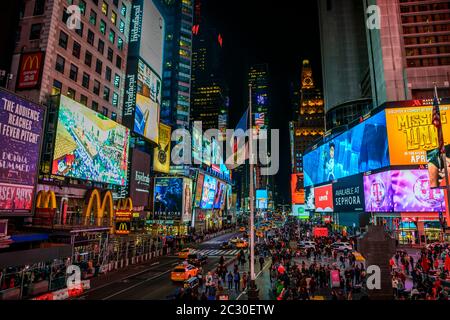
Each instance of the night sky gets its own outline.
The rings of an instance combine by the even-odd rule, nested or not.
[[[281,130],[280,153],[280,171],[276,179],[280,194],[285,196],[284,202],[288,203],[290,190],[290,159],[288,123],[291,119],[293,112],[290,105],[289,92],[290,82],[300,78],[300,68],[302,59],[309,59],[312,63],[314,79],[321,89],[321,71],[320,40],[318,20],[317,4],[316,0],[304,0],[296,2],[284,1],[282,6],[279,2],[264,0],[203,0],[202,12],[214,26],[222,33],[224,41],[225,58],[231,106],[229,127],[234,128],[248,104],[246,77],[246,73],[250,65],[256,63],[269,63],[271,93],[271,112],[270,116],[271,126]]]

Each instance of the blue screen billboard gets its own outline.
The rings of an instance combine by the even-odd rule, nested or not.
[[[316,185],[361,173],[386,167],[390,165],[385,112],[383,111],[350,129],[305,155],[303,159],[304,165],[304,186]]]
[[[217,185],[217,180],[211,176],[205,175],[204,180],[202,197],[200,205],[201,210],[202,209],[213,209]]]

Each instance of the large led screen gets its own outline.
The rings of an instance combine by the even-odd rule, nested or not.
[[[68,177],[123,186],[127,184],[128,157],[130,134],[128,129],[123,126],[69,98],[61,95],[58,119],[58,124],[53,159],[52,174]]]
[[[204,181],[204,175],[201,173],[199,173],[197,179],[196,186],[196,190],[194,203],[194,207],[198,208],[200,205],[202,197],[202,193]]]
[[[183,207],[183,178],[163,178],[159,177],[155,178],[154,197],[154,213],[155,219],[181,219]]]
[[[300,174],[292,174],[291,177],[291,194],[292,204],[304,204],[305,202],[305,191],[303,186],[304,182],[304,177],[303,173],[298,173]]]
[[[219,181],[218,184],[214,200],[214,209],[221,209],[222,205],[223,198],[226,194],[226,184],[223,183]]]
[[[331,184],[329,185],[322,186],[314,188],[315,203],[316,211],[319,212],[333,212],[333,195],[332,186]]]
[[[326,182],[330,182],[337,179],[389,166],[389,151],[387,139],[386,123],[386,119],[384,111],[375,115],[338,136],[314,150],[306,154],[303,159],[304,163],[304,172],[305,186],[317,185]]]
[[[427,152],[428,170],[430,181],[430,187],[434,189],[435,188],[442,188],[444,189],[447,185],[447,179],[450,183],[450,145],[444,146],[445,154],[445,158],[441,153],[440,149],[434,149]],[[447,178],[445,175],[445,165],[447,168]]]
[[[159,133],[159,108],[161,100],[161,80],[150,67],[149,67],[141,60],[139,60],[138,67],[138,78],[137,85],[136,104],[134,120],[134,131],[154,142],[158,143]]]
[[[386,118],[388,131],[391,165],[421,165],[427,163],[427,151],[433,150],[439,148],[437,128],[433,125],[432,106],[420,106],[418,107],[398,108],[386,109]],[[450,125],[448,120],[450,105],[441,105],[440,108],[444,142],[446,144],[450,144]]]
[[[396,170],[391,172],[391,176],[393,192],[394,212],[446,212],[445,203],[444,191],[440,189],[430,189],[430,182],[427,170]]]
[[[430,183],[427,170],[393,170],[364,177],[364,190],[366,201],[366,212],[436,212],[445,211],[445,200],[443,190],[430,188]]]
[[[268,191],[264,189],[260,189],[262,190],[256,190],[256,209],[267,209],[268,207],[268,202],[269,198],[268,195]]]
[[[192,191],[193,189],[192,184],[192,180],[187,178],[184,178],[183,193],[183,209],[182,222],[186,223],[192,220],[192,202],[193,198]]]
[[[202,197],[200,205],[200,208],[205,209],[213,209],[217,185],[217,180],[211,176],[205,175],[203,189]]]
[[[11,214],[30,214],[32,209],[32,204],[37,178],[37,168],[39,161],[39,155],[42,136],[44,114],[44,110],[38,105],[30,102],[10,93],[0,91],[0,143],[1,147],[0,156],[0,212]]]
[[[305,190],[305,210],[310,211],[314,211],[315,209],[315,205],[314,188],[312,187],[306,187]]]

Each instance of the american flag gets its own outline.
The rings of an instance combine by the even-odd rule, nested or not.
[[[444,149],[444,141],[443,136],[441,119],[439,101],[437,93],[437,88],[435,88],[435,93],[433,101],[433,112],[432,119],[433,125],[437,128],[438,132],[438,136],[439,150],[441,150],[441,152],[445,152]]]
[[[255,124],[257,127],[261,127],[264,126],[265,122],[265,114],[263,113],[256,113],[255,116]]]

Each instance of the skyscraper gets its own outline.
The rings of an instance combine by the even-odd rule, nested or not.
[[[166,27],[166,32],[164,40],[164,58],[162,80],[163,80],[162,87],[161,121],[173,128],[189,128],[190,115],[191,71],[192,45],[192,32],[194,8],[192,0],[158,0],[158,5],[165,19]]]
[[[347,124],[369,111],[372,106],[371,100],[369,64],[365,34],[364,8],[362,1],[334,0],[319,0],[319,16],[322,62],[322,70],[324,82],[324,97],[326,117],[326,130],[330,130]]]
[[[450,36],[448,32],[450,28],[450,4],[447,0],[427,1],[422,2],[402,0],[364,0],[364,9],[372,5],[377,5],[380,11],[381,20],[380,29],[366,27],[372,89],[372,94],[375,106],[379,106],[388,101],[393,101],[432,98],[435,84],[441,97],[450,97]]]
[[[48,96],[61,93],[117,121],[121,122],[126,66],[131,6],[131,1],[127,0],[115,1],[111,0],[95,1],[54,1],[26,0],[21,10],[15,50],[10,71],[14,74],[14,81],[10,82],[9,88],[36,102],[46,102]],[[72,15],[66,12],[70,4],[78,5],[81,11],[81,20],[79,28],[69,28],[66,22]]]

